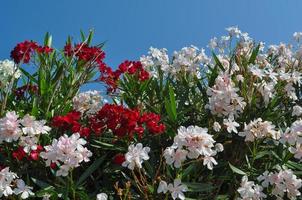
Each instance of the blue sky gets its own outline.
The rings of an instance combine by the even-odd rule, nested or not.
[[[89,31],[92,27],[95,31],[94,43],[99,43],[106,40],[107,45],[105,50],[107,54],[106,62],[113,68],[125,59],[136,59],[147,52],[150,46],[167,48],[171,52],[185,46],[193,44],[199,47],[205,47],[211,37],[224,35],[226,26],[238,25],[242,31],[249,32],[251,36],[259,41],[264,41],[268,44],[290,41],[293,32],[302,30],[302,22],[301,17],[302,1],[298,0],[53,0],[49,1],[41,0],[2,0],[0,10],[0,23],[2,27],[0,33],[0,59],[8,58],[11,50],[17,43],[29,38],[41,42],[46,31],[50,32],[53,36],[53,43],[56,48],[62,48],[68,35],[73,36],[76,42],[80,38],[79,30]]]

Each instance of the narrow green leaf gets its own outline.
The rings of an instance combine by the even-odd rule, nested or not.
[[[219,59],[213,51],[212,53],[213,57],[217,66],[223,71],[225,71],[225,70],[222,64]]]
[[[260,48],[260,44],[259,43],[255,49],[254,49],[250,58],[249,61],[250,64],[254,64],[257,56]]]
[[[229,163],[229,165],[232,171],[235,173],[242,175],[246,175],[246,173],[236,167]]]
[[[21,68],[19,68],[22,73],[29,79],[31,79],[29,80],[37,84],[38,82],[32,75],[23,69]]]
[[[76,185],[77,186],[78,186],[82,183],[97,169],[98,169],[103,162],[107,155],[103,155],[103,156],[94,161],[87,169],[80,177],[77,182]]]

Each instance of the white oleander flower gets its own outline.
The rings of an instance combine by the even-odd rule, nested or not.
[[[295,32],[293,35],[294,40],[298,42],[300,42],[300,41],[302,37],[302,32]]]
[[[74,133],[69,137],[66,135],[61,136],[58,140],[54,139],[51,145],[45,146],[45,152],[41,152],[40,155],[43,159],[45,159],[46,166],[50,166],[51,163],[55,163],[59,166],[60,166],[59,170],[56,172],[56,176],[67,176],[69,171],[70,170],[74,168],[79,167],[81,162],[86,162],[90,161],[89,159],[92,155],[92,153],[85,147],[83,146],[87,143],[85,139],[81,138],[79,133]]]
[[[2,143],[4,141],[8,142],[17,141],[20,137],[22,134],[21,129],[20,131],[19,118],[18,120],[19,116],[14,111],[10,112],[7,112],[5,116],[6,117],[1,118],[0,121],[0,143]]]
[[[223,122],[226,127],[227,127],[227,131],[230,133],[235,132],[233,133],[238,133],[237,128],[235,127],[240,127],[239,122],[238,124],[235,120],[234,122],[234,118],[232,114],[228,119],[224,119]]]
[[[19,78],[21,74],[20,70],[18,70],[14,62],[6,59],[7,60],[1,61],[0,62],[0,87],[7,86],[12,77],[16,78],[15,79]]]
[[[142,147],[144,146],[140,143],[136,144],[137,145],[132,144],[128,147],[128,151],[125,155],[125,160],[122,164],[122,166],[127,167],[131,170],[134,170],[135,167],[142,168],[142,164],[144,160],[149,160],[149,156],[148,153],[150,152],[150,148],[148,147]]]
[[[108,199],[108,195],[105,193],[100,193],[98,194],[97,195],[96,200],[107,200]]]
[[[80,93],[73,98],[73,109],[79,112],[83,115],[85,114],[85,115],[89,116],[98,112],[102,105],[102,98],[99,91],[94,90],[90,90],[85,92]]]
[[[281,139],[280,138],[281,136],[280,131],[275,130],[275,126],[271,123],[273,122],[265,121],[264,121],[260,118],[259,118],[252,121],[248,124],[245,124],[243,132],[239,132],[239,136],[245,137],[245,141],[248,141],[252,142],[257,139],[267,138],[271,138],[275,140]]]
[[[4,196],[7,197],[13,194],[14,193],[12,187],[12,182],[17,178],[17,174],[14,173],[9,170],[9,167],[6,167],[0,171],[0,197]]]
[[[207,133],[208,130],[206,128],[202,128],[197,126],[190,126],[186,128],[182,126],[178,129],[178,134],[176,135],[174,139],[174,143],[171,147],[177,148],[181,148],[185,147],[188,151],[188,158],[195,159],[199,157],[200,155],[203,156],[210,156],[214,154],[215,154],[213,149],[215,141],[212,136]]]
[[[258,177],[258,181],[262,182],[262,186],[266,188],[270,186],[272,186],[271,194],[275,196],[278,199],[284,199],[285,193],[287,197],[287,198],[292,200],[297,199],[298,196],[302,196],[299,190],[301,188],[302,184],[302,180],[298,178],[297,177],[291,170],[282,170],[282,168],[279,172],[269,173],[267,171]]]
[[[171,193],[172,198],[175,200],[175,199],[179,199],[184,200],[185,198],[184,191],[185,193],[188,189],[186,185],[182,184],[180,179],[175,179],[173,185],[172,183],[168,184],[164,181],[160,181],[159,186],[157,190],[157,193],[164,193],[164,194],[168,192]]]
[[[221,127],[219,123],[215,121],[213,125],[213,127],[214,131],[219,132],[221,129]]]
[[[238,88],[236,88],[229,75],[225,74],[222,74],[217,77],[215,81],[215,85],[211,88],[207,88],[207,94],[209,97],[209,103],[204,107],[211,111],[211,113],[220,117],[224,116],[229,117],[231,114],[235,117],[242,113],[244,108],[246,105],[243,98],[241,97],[237,94]]]
[[[229,35],[233,37],[234,36],[238,38],[239,38],[240,34],[241,36],[241,31],[237,28],[239,27],[234,26],[226,28],[227,32],[228,30]]]
[[[302,114],[302,107],[298,105],[295,105],[293,108],[292,116],[301,116]]]
[[[17,182],[17,188],[14,189],[14,193],[17,195],[21,194],[21,199],[25,199],[29,198],[29,197],[34,195],[34,193],[32,191],[33,188],[26,185],[24,181],[22,179],[18,179]]]
[[[213,157],[209,156],[205,156],[203,159],[203,165],[206,165],[209,170],[212,170],[214,165],[215,165],[219,164],[217,162]]]
[[[46,122],[45,120],[39,120],[41,121],[36,120],[34,116],[31,116],[27,114],[23,117],[24,118],[20,120],[20,124],[23,126],[22,130],[23,134],[31,136],[31,135],[35,135],[46,134],[51,130],[51,128],[47,126],[45,126]]]
[[[167,164],[170,165],[174,165],[174,167],[179,168],[183,162],[187,159],[197,159],[201,156],[203,156],[203,163],[211,170],[213,169],[213,165],[217,164],[216,160],[213,157],[219,152],[223,151],[223,146],[219,143],[215,144],[216,141],[213,138],[213,136],[207,133],[207,129],[196,126],[192,126],[186,127],[181,126],[178,130],[178,134],[174,138],[174,142],[171,147],[167,147],[164,152],[164,156]]]
[[[248,181],[248,177],[247,176],[243,176],[240,186],[237,190],[240,195],[241,198],[239,199],[246,200],[258,200],[265,199],[266,197],[266,195],[261,191],[263,190],[262,186],[256,184],[252,181]]]
[[[188,152],[186,150],[180,149],[176,149],[169,147],[165,149],[164,154],[163,154],[166,160],[166,163],[169,165],[173,165],[174,163],[174,167],[179,168],[181,167],[181,165],[186,159]]]

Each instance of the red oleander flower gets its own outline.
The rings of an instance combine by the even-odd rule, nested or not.
[[[70,56],[69,57],[73,55],[77,57],[78,59],[82,61],[91,62],[102,63],[104,58],[105,58],[105,52],[103,51],[98,47],[94,46],[90,47],[85,43],[78,43],[80,44],[76,44],[74,47],[70,44],[66,44],[64,48],[64,52],[66,56]]]
[[[81,127],[79,131],[78,131],[81,137],[85,137],[85,138],[89,137],[91,132],[90,128],[85,127]]]
[[[19,43],[11,52],[11,57],[14,61],[16,63],[20,63],[22,61],[24,63],[29,63],[31,54],[38,46],[36,42],[30,41],[26,41]]]
[[[79,131],[80,123],[79,125],[78,119],[79,121],[81,117],[81,113],[76,111],[72,111],[63,116],[55,116],[52,120],[52,126],[59,128],[60,128],[64,131],[71,129],[76,132]]]
[[[93,131],[98,135],[102,134],[106,129],[110,129],[115,136],[122,137],[127,137],[132,140],[134,134],[136,134],[141,138],[143,134],[145,129],[143,126],[145,124],[146,129],[153,134],[158,134],[162,133],[166,129],[164,125],[160,123],[160,116],[153,113],[144,114],[141,116],[139,111],[135,109],[124,108],[123,106],[109,104],[105,104],[96,115],[92,116],[89,120],[90,120],[90,126]]]
[[[53,49],[47,46],[41,47],[43,46],[38,46],[36,49],[37,52],[40,53],[48,54],[52,52],[53,50]]]
[[[118,154],[116,154],[113,159],[113,163],[118,165],[122,165],[122,164],[125,160],[125,155],[120,153]]]
[[[108,85],[107,91],[110,92],[114,92],[117,88],[118,82],[122,74],[127,73],[131,75],[137,75],[138,79],[142,82],[149,79],[150,77],[149,73],[145,70],[144,70],[142,65],[140,61],[129,61],[127,60],[125,61],[119,65],[118,69],[114,71],[109,67],[103,63],[100,64],[99,69],[101,74],[100,79],[103,82]]]
[[[39,157],[41,150],[42,152],[44,148],[42,147],[44,146],[38,145],[36,150],[32,150],[30,153],[29,158],[28,156],[28,160],[32,160],[36,161],[39,160],[40,157]]]
[[[19,100],[25,97],[26,92],[30,95],[36,94],[38,93],[38,89],[37,85],[27,84],[23,86],[17,88],[14,92],[15,95],[17,100]]]
[[[100,73],[101,73],[100,77],[100,81],[104,82],[108,86],[107,90],[111,92],[114,92],[117,88],[117,83],[120,77],[121,72],[119,71],[114,71],[104,63],[100,63],[99,68]]]
[[[11,57],[14,61],[14,62],[18,64],[21,62],[26,63],[24,64],[29,63],[30,59],[31,56],[33,52],[42,53],[48,54],[49,53],[53,51],[53,49],[47,46],[39,46],[36,42],[32,41],[27,41],[27,40],[18,44],[14,48],[11,52]]]
[[[147,113],[143,114],[140,120],[140,123],[145,123],[149,131],[153,134],[159,134],[164,132],[165,130],[165,125],[161,123],[160,122],[160,115],[158,115],[154,113]]]
[[[13,158],[14,158],[20,161],[25,157],[26,157],[26,154],[23,148],[23,147],[20,146],[19,148],[12,153]]]

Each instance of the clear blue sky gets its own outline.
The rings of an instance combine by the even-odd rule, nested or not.
[[[0,59],[8,58],[11,50],[17,43],[29,38],[41,42],[46,31],[53,35],[54,45],[58,48],[62,47],[68,35],[73,35],[76,41],[80,38],[79,29],[88,30],[92,27],[95,31],[94,42],[108,41],[106,48],[107,57],[106,62],[113,68],[125,59],[136,59],[147,52],[150,46],[159,47],[165,47],[171,52],[184,46],[193,44],[199,47],[205,47],[211,37],[224,35],[226,26],[238,25],[241,30],[249,32],[251,36],[259,41],[264,41],[268,44],[277,43],[290,40],[293,32],[302,30],[302,1],[298,0],[105,0],[6,0],[2,0],[0,10],[0,23],[2,27],[0,33]]]

